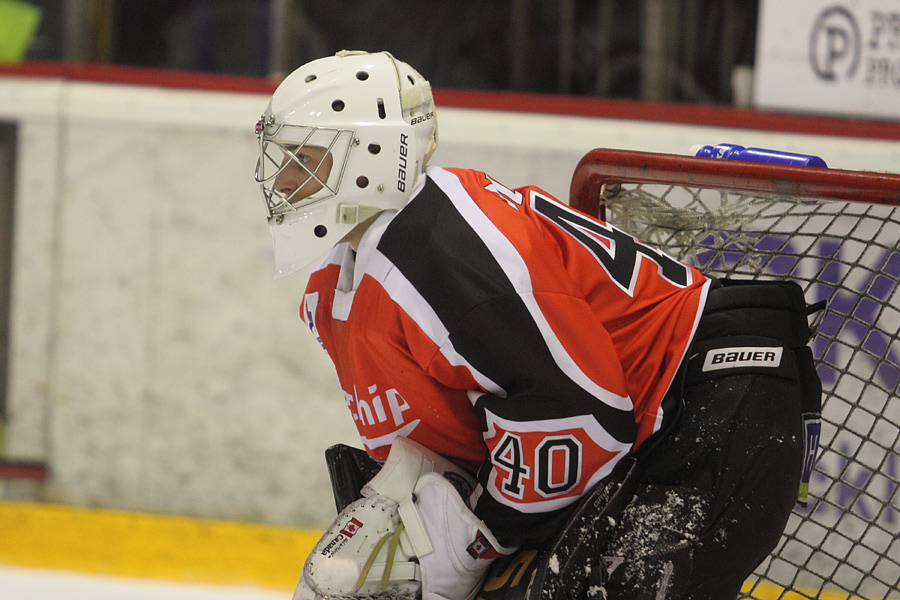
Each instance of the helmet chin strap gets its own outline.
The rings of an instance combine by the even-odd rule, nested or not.
[[[339,223],[343,225],[351,225],[360,223],[385,210],[381,207],[354,204],[340,204],[338,210],[338,215]]]
[[[356,225],[348,232],[344,236],[340,241],[349,243],[351,247],[354,251],[358,251],[361,240],[363,236],[379,215],[387,209],[369,206],[360,206],[358,211]],[[349,208],[354,208],[353,206],[343,205]]]

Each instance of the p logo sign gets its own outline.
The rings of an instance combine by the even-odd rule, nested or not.
[[[809,56],[812,67],[817,77],[824,80],[833,81],[839,78],[852,78],[859,66],[861,55],[861,37],[860,30],[855,18],[846,8],[839,6],[832,6],[821,13],[814,23],[811,33],[809,45]]]

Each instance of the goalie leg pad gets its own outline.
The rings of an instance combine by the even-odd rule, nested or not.
[[[604,551],[604,562],[608,567],[608,579],[603,585],[608,600],[676,600],[684,597],[689,588],[693,569],[693,553],[709,517],[710,495],[691,488],[667,486],[641,485],[632,503],[621,515],[609,544]]]
[[[336,444],[326,449],[325,458],[336,506],[338,513],[360,497],[380,494],[393,498],[398,503],[410,495],[419,477],[426,472],[436,471],[453,481],[462,494],[467,495],[475,484],[472,476],[445,458],[406,438],[397,438],[392,444],[388,458],[383,464],[371,458],[365,451],[342,444]]]
[[[386,496],[398,503],[410,498],[419,479],[426,473],[437,472],[448,479],[462,483],[468,489],[463,493],[468,494],[475,482],[472,476],[447,459],[417,443],[406,438],[396,438],[392,444],[388,457],[380,471],[368,483],[362,490],[363,495],[368,496],[376,494]]]
[[[423,586],[423,600],[471,600],[477,592],[481,583],[494,559],[511,554],[515,549],[502,547],[484,523],[474,515],[451,482],[436,473],[429,473],[421,477],[415,489],[416,498],[415,505],[434,550],[419,557]]]
[[[640,468],[636,463],[619,475],[619,480],[600,485],[582,502],[557,540],[543,549],[524,600],[566,600],[573,598],[612,600],[675,600],[683,597],[689,588],[692,572],[694,547],[708,519],[710,499],[704,492],[690,488],[652,485],[640,482]],[[508,593],[502,600],[516,597]]]
[[[641,468],[634,456],[629,456],[619,462],[610,476],[595,486],[591,493],[582,499],[558,536],[542,548],[525,594],[525,600],[560,600],[577,597],[593,588],[599,590],[605,580],[604,571],[614,569],[621,561],[604,562],[604,551],[621,513],[632,499],[641,477]]]
[[[485,525],[471,512],[461,494],[468,495],[474,482],[470,475],[446,459],[405,438],[394,440],[385,465],[361,488],[362,497],[344,508],[306,561],[293,600],[319,600],[325,597],[387,597],[413,600],[420,594],[423,600],[469,600],[474,594],[493,558],[512,551],[500,546]],[[347,489],[353,494],[358,484],[356,465],[352,465],[350,482],[342,469],[337,470],[342,497]]]
[[[421,589],[419,567],[404,541],[397,503],[382,495],[358,500],[345,508],[319,541],[305,562],[294,600],[311,600],[329,596],[354,596],[386,594],[393,597],[416,599]]]
[[[693,559],[693,547],[689,541],[681,540],[670,543],[636,560],[622,562],[619,569],[612,572],[602,586],[602,592],[598,594],[598,588],[589,589],[588,597],[597,596],[604,597],[608,600],[677,600],[684,598],[689,588]]]

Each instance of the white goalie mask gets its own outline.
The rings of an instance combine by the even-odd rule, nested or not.
[[[403,207],[437,144],[435,112],[430,85],[414,68],[386,53],[345,52],[310,62],[291,73],[276,89],[256,128],[260,153],[255,176],[264,197],[274,248],[276,278],[291,274],[318,259],[358,223],[383,210]]]

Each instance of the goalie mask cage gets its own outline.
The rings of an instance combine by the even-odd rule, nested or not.
[[[820,449],[811,480],[808,506],[797,506],[777,547],[743,586],[741,597],[762,600],[813,598],[824,599],[900,599],[900,398],[897,393],[900,376],[900,175],[778,165],[638,152],[598,149],[587,154],[579,163],[572,182],[570,204],[582,211],[605,219],[643,241],[692,264],[711,276],[762,279],[786,278],[800,283],[810,303],[826,300],[827,308],[814,316],[812,346],[824,390]]]

